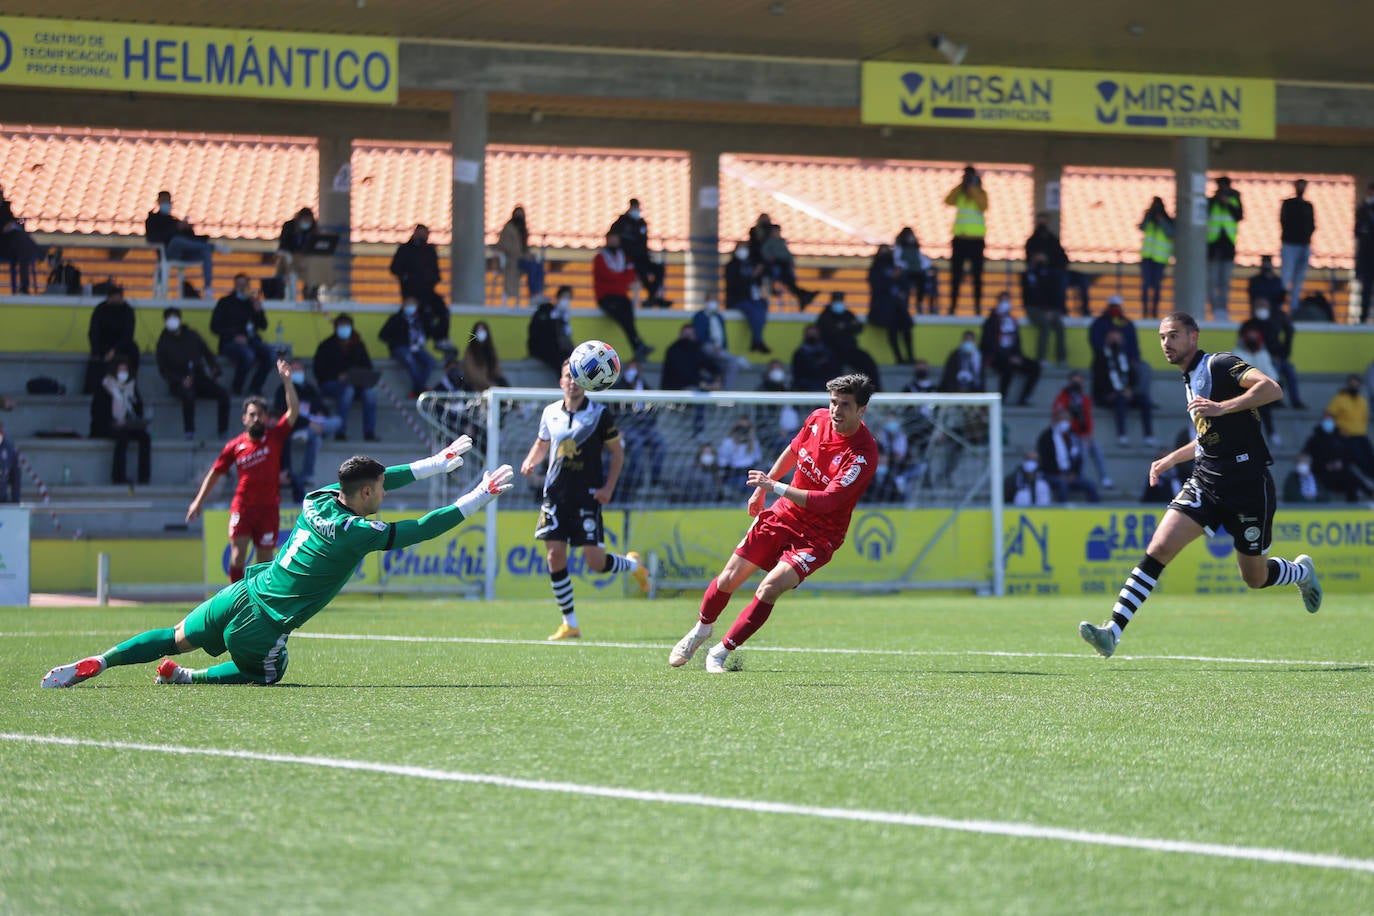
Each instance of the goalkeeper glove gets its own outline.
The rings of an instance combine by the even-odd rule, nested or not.
[[[462,513],[465,518],[471,518],[475,513],[501,494],[511,489],[514,484],[514,471],[509,464],[485,472],[481,481],[470,491],[457,499],[454,504]]]
[[[408,466],[416,480],[423,480],[441,473],[450,473],[463,465],[462,455],[472,448],[472,440],[468,435],[462,435],[442,451],[430,457],[413,462]]]

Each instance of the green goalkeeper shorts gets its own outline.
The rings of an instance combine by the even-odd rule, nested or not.
[[[245,579],[224,588],[190,612],[184,620],[184,634],[190,642],[210,655],[218,657],[227,651],[242,674],[258,683],[273,684],[280,680],[288,665],[287,636],[274,621],[259,611],[248,595]]]

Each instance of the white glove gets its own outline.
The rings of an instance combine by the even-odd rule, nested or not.
[[[459,508],[465,518],[471,518],[477,512],[498,496],[512,488],[514,484],[514,471],[510,465],[506,464],[495,469],[486,471],[478,485],[455,501],[454,505]]]
[[[416,480],[423,480],[441,473],[450,473],[463,465],[462,455],[472,448],[472,440],[468,435],[462,435],[443,450],[431,457],[412,462],[409,466]]]

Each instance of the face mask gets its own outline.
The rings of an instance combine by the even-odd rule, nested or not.
[[[1054,427],[1055,431],[1060,434],[1063,434],[1068,432],[1070,428],[1070,422],[1066,420],[1063,420],[1055,422]]]
[[[960,348],[965,354],[972,355],[977,351],[976,344],[972,341],[963,341],[960,346]]]
[[[126,370],[119,370],[116,374],[117,381],[122,384],[128,381],[129,377],[129,372]]]
[[[841,302],[834,302],[829,305],[829,310],[833,313],[837,314],[843,312],[845,308],[844,304]]]
[[[247,290],[237,290],[236,288],[235,293],[236,297],[242,300],[246,300],[251,298],[251,293]]]
[[[1034,473],[1038,467],[1038,462],[1034,460],[1025,460],[1022,465],[1023,470],[1027,473]]]
[[[625,380],[630,383],[634,383],[638,377],[638,369],[627,369],[624,373]]]
[[[1296,465],[1296,470],[1299,475],[1306,475],[1310,473],[1310,464],[1300,463]]]
[[[461,370],[457,368],[452,368],[446,374],[446,376],[451,383],[457,386],[462,384],[463,378]]]
[[[704,305],[704,310],[709,314],[717,312],[719,309],[719,303],[713,300],[707,300]]]
[[[1357,385],[1347,387],[1346,392],[1353,396],[1358,396],[1360,393],[1360,387]]]
[[[1268,320],[1270,316],[1270,310],[1265,308],[1260,308],[1255,311],[1255,318],[1262,321]]]
[[[884,423],[884,430],[890,434],[897,434],[900,430],[900,423],[895,420],[889,420]]]
[[[1328,418],[1322,420],[1320,424],[1322,430],[1327,433],[1331,433],[1335,431],[1336,426],[1333,419]]]
[[[175,332],[181,327],[181,319],[174,316],[166,319],[165,324],[166,329],[171,332]]]
[[[484,329],[479,329],[474,333],[475,340],[480,343],[486,342],[488,338],[488,332]]]
[[[306,218],[301,221],[301,229],[311,229],[316,225]]]
[[[556,304],[559,309],[566,310],[570,305],[571,301],[571,297],[560,297]]]
[[[297,385],[303,384],[305,380],[305,375],[304,371],[293,371],[290,376],[293,383]]]
[[[996,310],[998,314],[1005,315],[1009,313],[1011,308],[1010,302],[1006,300],[1002,300],[998,302]]]
[[[353,330],[351,325],[341,325],[337,327],[336,332],[337,336],[341,339],[346,340],[351,337]]]
[[[785,371],[781,369],[773,369],[768,374],[768,380],[779,385],[785,381]]]
[[[631,208],[628,212],[630,217],[633,219],[640,219],[641,211],[637,208]]]
[[[747,249],[740,249],[735,251],[735,258],[740,261],[748,260],[749,254]]]
[[[716,461],[714,454],[710,453],[706,453],[701,456],[700,460],[703,467],[712,467],[715,465]]]
[[[918,381],[923,381],[927,380],[929,375],[928,370],[924,369],[919,369],[914,372],[914,378]]]
[[[412,304],[403,305],[403,313],[408,317],[413,316],[417,310],[417,306]]]
[[[265,433],[265,423],[261,422],[250,424],[248,430],[249,436],[256,439],[258,438],[262,438]]]
[[[171,203],[160,203],[158,206],[158,212],[161,214],[170,214],[171,210]]]

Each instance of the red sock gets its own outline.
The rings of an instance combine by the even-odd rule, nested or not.
[[[746,606],[731,627],[723,641],[727,649],[734,650],[740,646],[762,627],[772,612],[774,604],[761,601],[756,596]]]
[[[245,569],[242,567],[238,567],[230,566],[228,571],[230,583],[234,583],[243,579],[245,574]]]
[[[708,585],[703,596],[699,612],[699,620],[706,624],[713,624],[724,609],[731,598],[732,594],[720,590],[717,585],[717,580],[713,578]]]

